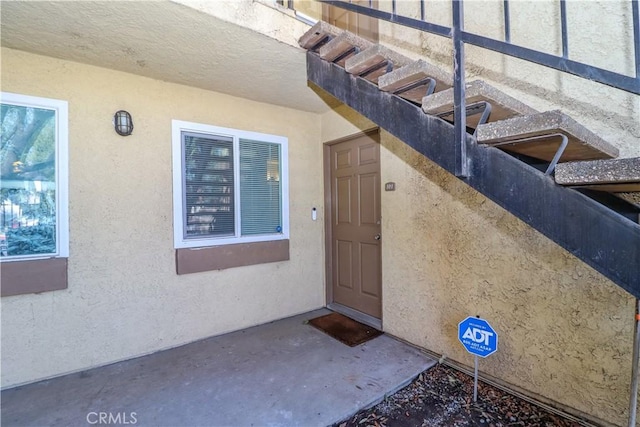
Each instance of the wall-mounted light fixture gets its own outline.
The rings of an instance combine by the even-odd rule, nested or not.
[[[130,136],[133,130],[133,123],[131,115],[126,111],[120,110],[115,113],[114,118],[114,124],[115,130],[119,135],[124,136]]]

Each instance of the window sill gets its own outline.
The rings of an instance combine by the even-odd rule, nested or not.
[[[217,270],[289,260],[289,240],[277,240],[275,241],[246,243],[187,249],[176,249],[176,270],[178,275]]]
[[[0,268],[1,292],[1,297],[45,292],[66,289],[68,286],[68,276],[67,272],[68,258],[50,258],[45,259],[3,262]]]

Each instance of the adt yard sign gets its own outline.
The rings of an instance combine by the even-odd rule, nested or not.
[[[474,317],[469,317],[459,323],[458,338],[468,352],[484,358],[492,354],[497,351],[498,335],[486,320]]]

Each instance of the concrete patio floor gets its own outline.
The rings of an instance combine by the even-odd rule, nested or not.
[[[397,390],[436,362],[415,349],[384,334],[362,345],[351,348],[306,324],[307,320],[330,312],[323,309],[225,335],[210,338],[169,350],[115,364],[3,391],[1,413],[3,426],[67,426],[111,424],[149,426],[325,426],[343,419]]]

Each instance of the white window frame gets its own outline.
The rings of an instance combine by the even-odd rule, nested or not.
[[[56,144],[56,163],[55,167],[56,181],[56,252],[51,254],[20,255],[0,258],[1,262],[5,262],[57,258],[69,258],[69,215],[68,208],[69,176],[69,162],[68,101],[5,92],[0,92],[0,103],[51,110],[55,110]]]
[[[272,241],[289,239],[289,197],[288,156],[288,138],[281,136],[241,130],[178,120],[172,120],[172,155],[173,177],[173,217],[174,245],[175,249],[205,247],[244,243]],[[185,216],[183,203],[184,199],[183,176],[184,172],[182,146],[182,132],[192,132],[216,136],[229,137],[233,139],[234,149],[234,198],[235,220],[235,236],[215,236],[199,238],[184,238],[184,220]],[[241,213],[239,189],[240,185],[240,158],[239,139],[244,139],[279,144],[281,152],[281,177],[282,231],[278,233],[244,236],[240,236],[241,224]]]

